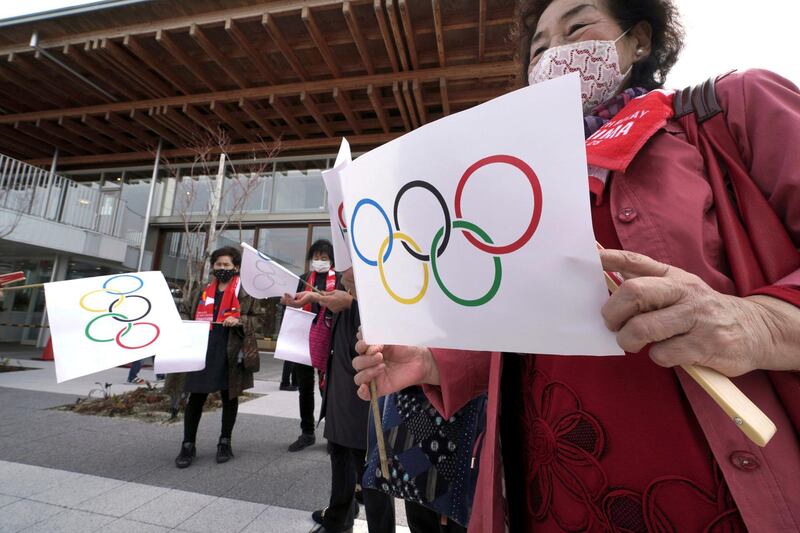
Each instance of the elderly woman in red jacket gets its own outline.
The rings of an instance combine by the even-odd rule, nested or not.
[[[800,531],[800,373],[800,329],[800,270],[740,298],[736,289],[703,156],[677,121],[671,120],[654,132],[624,171],[592,170],[592,217],[597,240],[608,250],[600,254],[605,270],[620,272],[626,280],[601,311],[628,356],[616,358],[566,357],[468,352],[410,347],[357,345],[361,355],[354,360],[361,398],[369,398],[367,383],[374,379],[382,395],[422,382],[436,407],[447,417],[476,395],[488,390],[487,432],[469,532],[549,531]],[[591,136],[633,99],[661,86],[681,47],[682,32],[672,0],[531,0],[520,11],[522,51],[530,84],[578,70],[582,79],[586,136]],[[800,241],[800,92],[791,82],[766,71],[750,71],[721,77],[715,85],[726,123],[749,173],[797,247]],[[676,366],[701,363],[728,376],[776,422],[778,431],[766,448],[757,448],[683,371]]]

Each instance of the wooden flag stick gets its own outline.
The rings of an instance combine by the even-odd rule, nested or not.
[[[378,396],[374,379],[369,385],[370,391],[370,401],[372,408],[373,417],[375,428],[379,454],[381,471],[384,479],[389,481],[390,477],[388,465],[388,461],[385,444],[382,425],[382,418],[378,404]]]
[[[43,283],[38,284],[33,284],[17,286],[10,287],[8,286],[4,286],[0,287],[0,291],[7,291],[38,288],[44,287]]]
[[[688,373],[712,398],[733,421],[742,432],[752,441],[760,447],[765,447],[775,433],[777,428],[768,416],[762,411],[727,377],[713,369],[707,367],[695,365],[681,365],[682,369]],[[609,273],[604,272],[606,284],[612,295],[619,287],[618,282]]]

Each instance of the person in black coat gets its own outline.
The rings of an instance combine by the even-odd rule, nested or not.
[[[300,302],[314,301],[335,312],[333,326],[332,353],[328,363],[327,378],[320,418],[326,420],[324,434],[327,440],[331,464],[331,492],[328,508],[312,512],[312,518],[319,524],[310,531],[314,533],[351,532],[358,509],[355,496],[356,483],[363,477],[365,466],[370,404],[359,399],[354,379],[355,373],[351,360],[357,355],[355,350],[356,336],[360,323],[360,318],[352,272],[351,268],[343,273],[341,281],[344,289],[321,294],[307,292],[297,295]],[[363,489],[363,499],[370,533],[391,533],[395,531],[394,498],[375,489]]]

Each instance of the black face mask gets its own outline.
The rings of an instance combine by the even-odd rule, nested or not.
[[[213,274],[220,283],[224,283],[228,282],[233,278],[236,273],[236,271],[232,269],[217,269],[213,270]]]

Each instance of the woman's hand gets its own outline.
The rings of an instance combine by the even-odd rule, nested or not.
[[[337,313],[349,309],[351,306],[354,298],[348,292],[340,290],[335,290],[333,291],[325,292],[318,295],[317,302],[322,306],[326,307],[332,312]]]
[[[231,316],[230,316],[226,318],[225,319],[222,324],[225,327],[235,327],[241,324],[241,322],[239,318]]]
[[[650,356],[657,364],[667,367],[689,364],[710,367],[732,378],[755,369],[790,370],[800,368],[800,310],[789,304],[772,298],[760,296],[741,298],[718,293],[697,276],[637,253],[615,250],[601,250],[601,260],[604,270],[619,272],[625,280],[604,306],[602,312],[606,325],[617,334],[617,342],[626,352],[637,353],[650,344]]]
[[[289,294],[284,294],[280,302],[283,305],[295,308],[301,308],[308,304],[318,303],[319,293],[308,291],[304,291],[293,296]]]
[[[438,367],[429,349],[421,347],[399,346],[369,345],[364,342],[359,328],[356,350],[359,355],[353,359],[352,363],[357,372],[354,380],[359,387],[358,396],[364,400],[370,400],[369,382],[375,379],[378,396],[382,396],[399,391],[413,385],[426,384],[439,385],[439,379]]]

